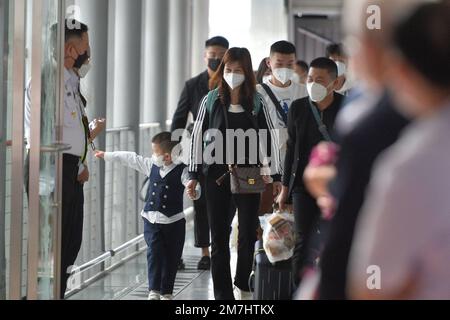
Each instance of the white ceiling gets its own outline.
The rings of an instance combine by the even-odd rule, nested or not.
[[[343,0],[291,0],[292,4],[292,10],[294,13],[313,14],[340,14],[343,3]]]

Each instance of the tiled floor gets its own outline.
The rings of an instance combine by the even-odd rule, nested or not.
[[[186,297],[186,292],[188,292],[192,295],[190,299],[203,300],[204,298],[205,287],[203,285],[201,292],[204,295],[201,297],[196,297],[195,292],[196,292],[195,288],[201,283],[202,283],[201,279],[202,275],[207,280],[206,285],[207,288],[210,277],[209,272],[201,271],[197,270],[196,266],[198,261],[198,256],[184,256],[185,269],[178,272],[175,284],[174,293],[175,298],[178,299],[183,295]],[[128,294],[121,298],[121,300],[146,300],[148,295],[148,286],[146,281],[142,285],[128,293]],[[188,298],[182,298],[183,300],[187,300]]]

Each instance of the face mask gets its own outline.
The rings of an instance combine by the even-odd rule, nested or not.
[[[273,69],[272,72],[273,76],[284,85],[285,84],[289,81],[290,81],[294,73],[294,71],[293,69],[285,68],[276,68],[278,69]]]
[[[217,59],[211,58],[212,59],[208,59],[208,68],[214,71],[217,71],[219,67],[222,60],[221,59]]]
[[[90,57],[89,58],[88,50],[85,50],[87,51],[83,54],[78,56],[79,57],[75,60],[74,67],[75,68],[80,69],[86,62]]]
[[[152,162],[155,166],[159,167],[163,167],[164,165],[164,157],[163,155],[157,156],[154,154],[152,156]]]
[[[272,76],[270,75],[265,75],[267,76],[263,76],[263,83],[267,83],[271,80]]]
[[[294,73],[291,80],[295,83],[299,84],[301,83],[301,79],[299,75],[296,73]]]
[[[327,88],[324,86],[318,83],[314,82],[310,83],[307,83],[307,89],[309,96],[313,102],[320,102],[324,100],[327,96],[328,95]]]
[[[83,64],[78,70],[78,74],[80,78],[85,78],[88,73],[90,70],[92,66],[90,63],[86,63],[88,64]]]
[[[225,73],[224,75],[224,79],[232,90],[233,90],[241,85],[245,81],[245,77],[243,74],[231,73]]]
[[[347,70],[346,64],[342,62],[338,61],[334,62],[336,63],[338,70],[338,77],[345,75]]]

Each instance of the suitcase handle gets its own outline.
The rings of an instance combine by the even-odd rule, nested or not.
[[[252,271],[249,277],[248,283],[250,291],[254,297],[254,290],[252,292],[252,286],[254,289],[255,272],[255,270],[252,270]],[[261,253],[266,251],[264,249],[264,248],[260,248],[256,250],[255,250],[253,258],[253,268],[256,266],[256,256]],[[252,285],[253,283],[253,287]]]

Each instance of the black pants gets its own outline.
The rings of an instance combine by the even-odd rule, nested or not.
[[[144,218],[144,237],[148,247],[147,252],[147,263],[148,271],[149,291],[157,291],[164,295],[169,294],[173,294],[174,285],[178,267],[178,262],[181,258],[185,239],[186,220],[184,219],[178,221],[170,224],[153,224]]]
[[[195,247],[200,248],[206,248],[210,246],[210,231],[208,219],[206,200],[205,191],[205,178],[201,173],[199,177],[199,182],[201,186],[202,193],[200,198],[192,203],[194,203],[195,216],[194,214],[194,223]]]
[[[60,298],[63,299],[67,286],[67,281],[69,277],[67,269],[74,264],[80,249],[82,241],[83,219],[83,210],[84,202],[83,185],[77,181],[79,165],[79,157],[65,154],[63,156],[62,209],[62,228],[61,233],[62,237],[61,248],[61,287]]]
[[[297,235],[292,261],[293,263],[293,277],[294,283],[297,287],[301,280],[301,273],[305,267],[314,265],[316,258],[319,256],[326,236],[328,223],[321,220],[321,213],[315,199],[308,193],[304,191],[303,192],[293,193],[292,197],[296,231]]]
[[[231,194],[229,177],[225,179],[221,186],[216,185],[216,179],[226,172],[226,167],[210,167],[206,180],[206,196],[209,220],[211,229],[212,246],[211,265],[211,270],[214,288],[214,293],[216,300],[234,300],[230,266],[230,249],[229,245],[230,235],[230,227],[234,214],[230,216],[230,209],[233,201],[238,210],[239,231],[238,240],[238,255],[235,280],[234,283],[240,290],[249,291],[248,282],[252,267],[255,243],[256,239],[257,218],[260,199],[260,194],[238,195]]]

